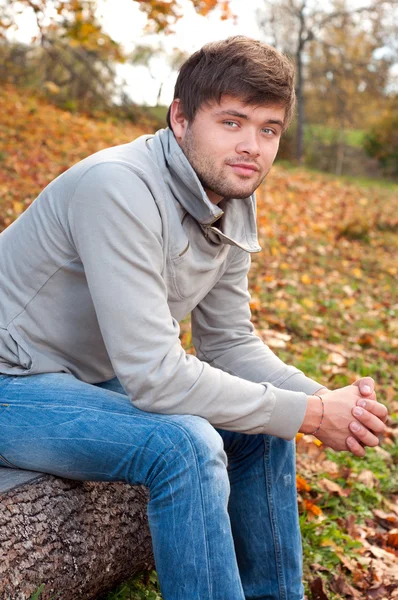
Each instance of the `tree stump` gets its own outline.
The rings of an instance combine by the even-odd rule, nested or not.
[[[131,486],[121,483],[85,482],[74,481],[43,474],[5,468],[0,468],[0,600],[28,600],[41,584],[45,585],[39,600],[92,600],[138,572],[154,568],[151,541],[146,514],[148,494],[143,486]]]

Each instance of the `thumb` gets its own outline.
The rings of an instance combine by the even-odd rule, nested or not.
[[[362,395],[368,397],[372,396],[373,393],[374,395],[375,383],[372,377],[362,377],[353,384],[354,385],[358,387],[361,394]]]

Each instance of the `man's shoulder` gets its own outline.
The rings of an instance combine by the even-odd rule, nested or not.
[[[158,172],[158,167],[149,149],[149,142],[153,136],[149,134],[140,137],[128,143],[105,148],[93,153],[72,166],[51,182],[43,192],[56,191],[60,193],[66,192],[67,196],[72,195],[75,189],[94,177],[101,181],[116,184],[125,178],[132,179],[150,180]]]
[[[151,154],[149,150],[149,144],[153,136],[149,134],[143,135],[130,142],[105,148],[89,156],[77,164],[86,169],[98,165],[102,165],[115,163],[119,163],[131,168],[150,165],[152,161]]]

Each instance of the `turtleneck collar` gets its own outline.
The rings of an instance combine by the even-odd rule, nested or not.
[[[202,185],[171,130],[167,128],[158,131],[151,140],[151,146],[156,155],[158,166],[164,165],[164,179],[174,196],[182,206],[202,227],[206,235],[214,242],[225,243],[238,246],[248,252],[260,252],[260,248],[257,237],[255,199],[254,195],[244,199],[233,199],[214,204],[210,201]],[[220,219],[220,228],[211,226]]]

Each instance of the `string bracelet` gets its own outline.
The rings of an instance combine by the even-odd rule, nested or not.
[[[320,429],[323,421],[324,415],[324,402],[321,396],[317,394],[312,394],[315,396],[319,398],[321,402],[322,406],[322,414],[320,420],[320,422],[318,426],[310,435],[315,435]]]

